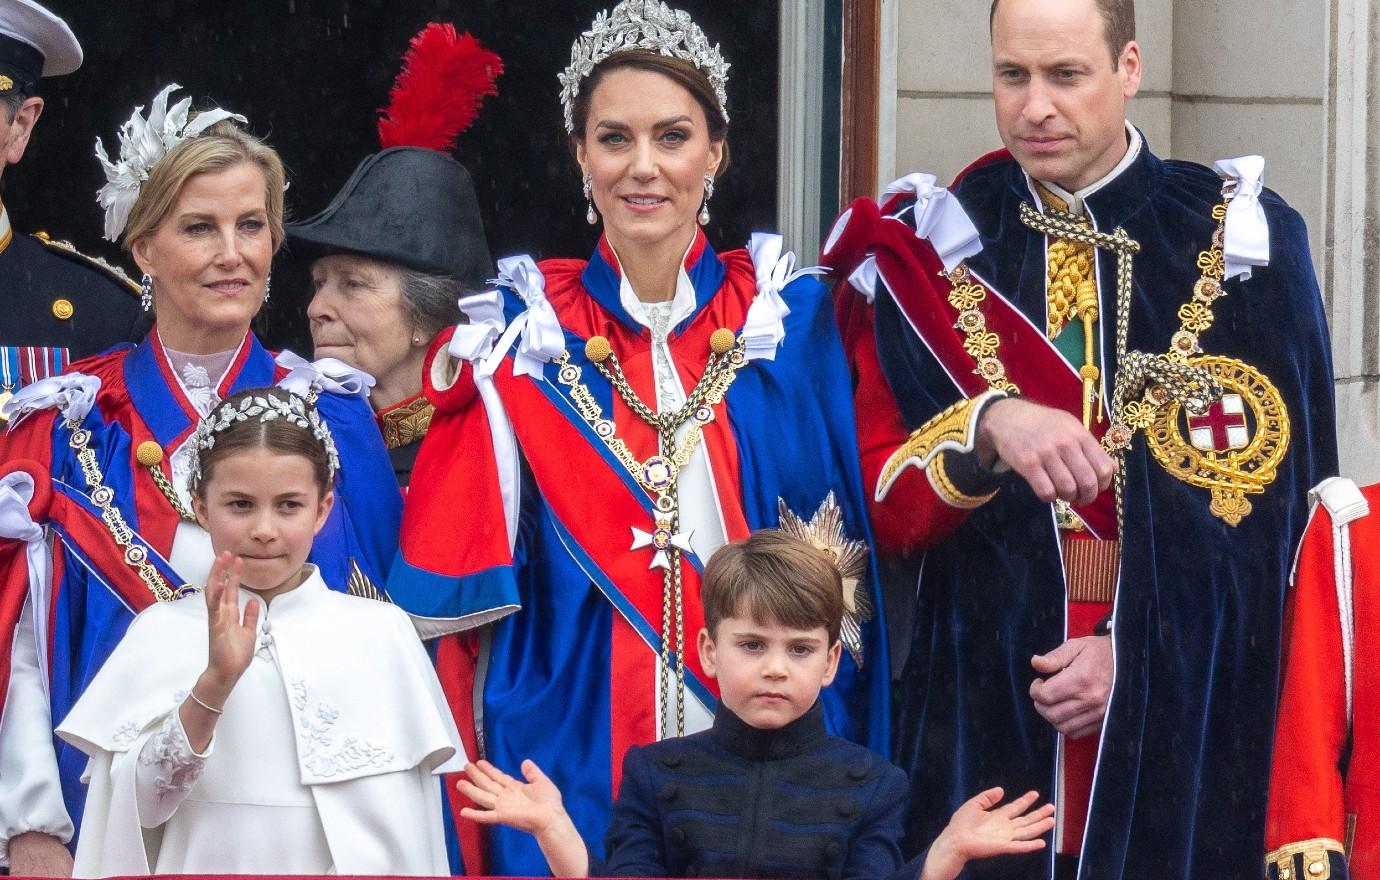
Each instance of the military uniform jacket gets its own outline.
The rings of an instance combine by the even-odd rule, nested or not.
[[[5,319],[0,324],[0,392],[13,390],[50,375],[56,375],[71,361],[104,351],[117,343],[134,339],[139,315],[139,287],[115,271],[63,243],[14,233],[4,208],[0,204],[0,307]]]
[[[872,880],[894,876],[902,864],[900,848],[901,821],[907,798],[907,780],[900,770],[866,748],[826,734],[822,707],[817,703],[805,715],[779,730],[754,729],[720,704],[711,730],[632,749],[625,756],[622,784],[605,844],[607,861],[591,860],[589,876],[789,878],[850,878]],[[919,861],[895,876],[917,877]]]
[[[1374,661],[1380,619],[1380,484],[1359,489],[1349,480],[1332,477],[1314,490],[1315,507],[1300,549],[1286,611],[1280,705],[1270,783],[1266,867],[1269,880],[1288,880],[1289,876],[1311,880],[1373,880],[1380,877],[1380,681],[1380,665]]]

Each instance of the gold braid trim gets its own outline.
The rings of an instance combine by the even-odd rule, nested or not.
[[[976,397],[961,400],[937,414],[915,431],[886,460],[878,477],[875,498],[882,502],[900,475],[907,467],[932,468],[945,451],[964,453],[972,451],[976,438],[977,421],[982,409],[990,402],[1007,396],[1003,390],[991,389]],[[952,491],[948,495],[936,484],[936,491],[954,506],[965,506],[954,501],[976,501],[978,505],[991,497],[978,499],[956,492],[946,474],[941,478]]]
[[[1268,854],[1265,859],[1267,868],[1272,865],[1276,868],[1278,880],[1331,880],[1331,865],[1327,853],[1334,852],[1345,857],[1345,850],[1339,841],[1329,838],[1316,838],[1287,844]],[[1302,856],[1302,875],[1295,875],[1294,856]]]
[[[996,495],[996,491],[980,496],[974,496],[964,493],[955,486],[947,474],[946,465],[950,452],[944,451],[937,455],[925,470],[926,476],[938,496],[949,506],[962,509],[976,509],[992,499]]]
[[[1085,327],[1090,320],[1096,322],[1098,313],[1098,292],[1095,280],[1096,251],[1090,243],[1055,237],[1047,249],[1047,337],[1052,340],[1056,338],[1067,323],[1076,317],[1084,319]],[[1066,214],[1069,209],[1067,203],[1042,185],[1037,183],[1037,193],[1044,204]],[[1083,226],[1091,228],[1084,216],[1076,219]]]

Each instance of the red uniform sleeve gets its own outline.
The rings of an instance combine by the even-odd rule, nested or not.
[[[907,556],[933,545],[952,534],[986,498],[968,496],[954,487],[948,480],[938,480],[948,491],[942,497],[925,469],[910,467],[903,471],[882,501],[876,501],[877,483],[885,463],[911,437],[879,363],[873,326],[873,308],[844,281],[836,292],[836,314],[852,372],[861,464],[874,535],[880,551],[887,556]],[[947,454],[942,454],[930,466],[942,472]]]
[[[1287,600],[1282,657],[1282,687],[1276,730],[1267,821],[1266,846],[1270,853],[1297,842],[1321,838],[1344,840],[1343,780],[1340,765],[1348,734],[1339,606],[1334,577],[1332,519],[1320,504],[1303,538],[1295,581]]]

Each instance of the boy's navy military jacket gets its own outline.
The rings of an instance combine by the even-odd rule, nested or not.
[[[590,876],[785,878],[822,878],[854,880],[917,876],[919,860],[901,871],[900,836],[909,787],[905,774],[880,756],[856,744],[828,735],[818,702],[805,715],[783,728],[768,731],[751,727],[720,704],[711,730],[631,749],[625,757],[620,790],[605,843],[607,861],[591,858]]]

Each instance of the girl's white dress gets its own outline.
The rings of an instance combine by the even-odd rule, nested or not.
[[[302,585],[261,608],[257,654],[227,700],[210,745],[202,755],[191,751],[176,711],[207,663],[207,611],[201,595],[153,606],[141,614],[56,733],[91,756],[84,778],[90,785],[76,857],[75,874],[83,877],[137,874],[306,873],[448,875],[438,774],[460,770],[466,760],[456,728],[428,657],[408,617],[393,605],[328,590],[315,569]],[[242,589],[240,605],[260,598]]]

